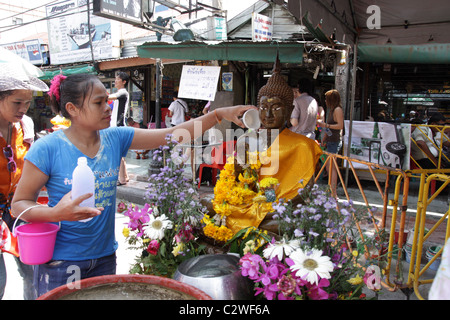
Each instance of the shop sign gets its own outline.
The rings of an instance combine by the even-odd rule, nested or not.
[[[266,16],[256,13],[252,13],[252,40],[255,41],[268,41],[272,39],[273,27],[272,19]]]

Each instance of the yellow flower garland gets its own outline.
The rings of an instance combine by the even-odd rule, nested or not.
[[[251,203],[257,203],[264,207],[271,207],[272,203],[267,201],[262,189],[274,185],[278,184],[278,179],[269,177],[263,179],[259,182],[258,170],[260,169],[261,165],[258,152],[247,153],[250,165],[244,167],[244,172],[240,174],[236,180],[234,165],[234,156],[229,157],[224,167],[220,172],[220,176],[214,188],[214,198],[212,201],[214,211],[222,217],[226,217],[232,213],[231,207]],[[219,233],[218,226],[207,224],[204,228],[205,235],[212,237],[218,240],[230,237],[234,234],[228,228]],[[257,186],[256,191],[250,187]],[[263,244],[258,243],[258,246]]]

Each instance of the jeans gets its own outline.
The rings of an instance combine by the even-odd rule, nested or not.
[[[6,280],[7,276],[6,272],[6,268],[3,255],[0,251],[0,300],[1,300],[4,294],[5,289],[6,285]]]
[[[332,142],[327,142],[326,145],[326,151],[330,153],[337,153],[339,148],[340,142],[334,142],[330,141]]]
[[[69,286],[75,281],[98,276],[116,274],[116,254],[96,259],[77,261],[67,261],[53,260],[45,264],[35,266],[34,271],[34,286],[37,297],[60,286],[65,285]]]

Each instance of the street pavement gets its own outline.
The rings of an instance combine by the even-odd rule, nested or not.
[[[122,200],[140,205],[145,203],[145,191],[148,184],[148,177],[149,159],[135,159],[135,152],[129,151],[126,158],[127,168],[130,180],[126,185],[117,187],[117,203]],[[133,262],[136,255],[136,251],[129,249],[126,240],[122,233],[123,228],[128,219],[122,214],[116,212],[116,227],[115,232],[119,247],[117,253],[117,274],[128,274],[130,266]],[[3,300],[23,300],[22,280],[17,271],[16,264],[11,255],[5,254],[4,256],[8,275],[6,288]],[[449,208],[448,199],[441,197],[428,206],[427,215],[427,225],[433,223],[443,215]],[[412,290],[396,290],[392,292],[383,288],[376,297],[380,300],[417,300],[417,297]],[[411,191],[408,200],[408,208],[405,229],[410,231],[414,226],[415,214],[417,198],[417,192]],[[369,187],[364,191],[369,201],[371,206],[377,206],[382,207],[381,197],[378,192]],[[445,227],[438,229],[436,234],[428,240],[430,244],[444,244]],[[363,204],[359,190],[355,188],[349,188],[348,190],[350,197],[356,205]],[[213,187],[203,184],[199,190],[200,197],[211,197],[213,193]],[[426,300],[430,284],[419,286],[420,294]],[[421,279],[433,279],[435,274],[433,270],[429,270],[422,275]],[[408,271],[409,263],[402,261],[403,274],[406,280]],[[346,199],[342,190],[338,190],[338,196],[342,199]],[[191,173],[189,163],[185,170],[188,177]],[[372,292],[366,291],[367,297],[373,297],[375,296]],[[390,223],[388,214],[387,227],[389,227]],[[396,267],[396,259],[392,265]],[[388,212],[393,208],[388,207]]]

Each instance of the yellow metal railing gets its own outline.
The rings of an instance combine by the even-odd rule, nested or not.
[[[341,155],[324,152],[326,158],[315,179],[315,183],[330,163],[335,169],[346,197],[350,201],[350,197],[337,161],[342,160],[348,161],[348,167],[356,182],[364,202],[368,209],[371,216],[375,232],[378,234],[386,229],[388,206],[392,206],[392,211],[387,258],[386,276],[383,285],[387,290],[392,291],[399,289],[414,289],[415,294],[422,299],[418,288],[420,284],[428,283],[433,280],[418,280],[423,273],[433,262],[441,254],[442,250],[427,264],[421,269],[420,258],[422,254],[423,244],[436,228],[431,228],[425,237],[424,230],[427,207],[450,182],[450,169],[422,169],[404,170],[387,167],[377,164],[347,157]],[[404,281],[402,260],[403,244],[405,237],[406,211],[408,207],[408,197],[410,181],[413,178],[420,178],[420,183],[417,206],[417,212],[414,225],[414,236],[407,282]],[[366,165],[371,177],[379,193],[383,208],[380,223],[377,223],[373,214],[370,210],[371,205],[366,195],[353,163],[358,163]],[[428,200],[429,185],[435,180],[446,181]],[[397,176],[393,195],[389,193],[389,179],[392,176]],[[398,246],[397,256],[395,269],[392,268],[395,244]],[[377,177],[376,173],[383,173],[385,177],[384,188]],[[363,231],[357,222],[357,228],[362,240],[364,240]],[[447,218],[448,212],[438,221],[439,225]],[[329,170],[328,182],[330,183],[333,170]],[[447,225],[446,240],[450,232],[450,224]],[[395,234],[398,229],[398,239],[395,239]],[[393,269],[395,272],[392,281],[391,276]],[[402,202],[398,203],[402,192]],[[400,223],[396,222],[400,214]]]
[[[450,176],[442,174],[432,174],[425,179],[425,174],[421,174],[421,178],[420,189],[417,210],[411,256],[411,261],[408,274],[408,286],[413,285],[416,296],[420,299],[424,299],[419,290],[419,285],[431,283],[434,279],[429,279],[421,280],[421,278],[429,268],[442,254],[444,245],[449,237],[450,233],[450,220],[448,219],[449,211],[448,209],[439,220],[433,225],[429,231],[425,234],[425,227],[427,207],[444,189],[450,182]],[[446,231],[444,241],[442,247],[434,256],[431,260],[422,267],[421,262],[424,247],[424,243],[437,229],[444,221],[447,221]],[[443,183],[437,191],[429,198],[428,197],[430,183],[433,181],[442,181]]]

